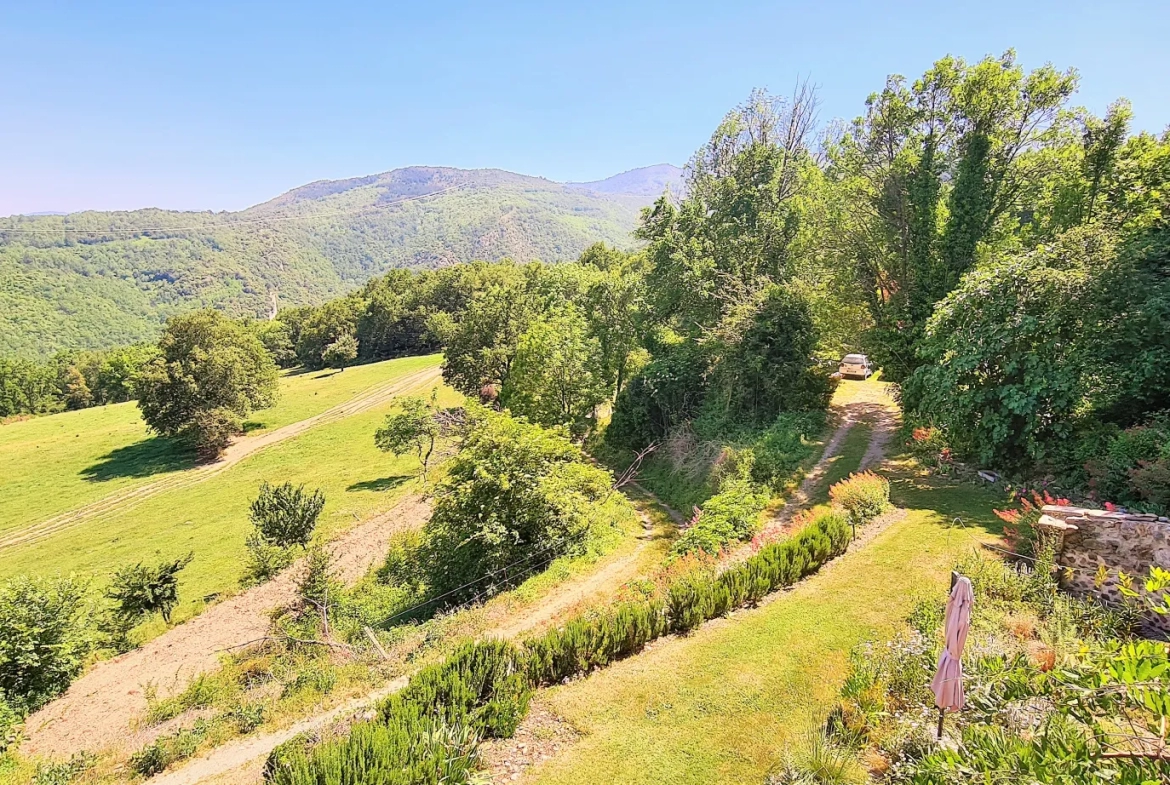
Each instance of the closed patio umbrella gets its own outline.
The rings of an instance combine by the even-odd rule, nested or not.
[[[931,686],[939,712],[938,735],[941,739],[944,718],[947,711],[957,711],[963,708],[965,699],[962,681],[962,664],[961,659],[970,624],[973,592],[970,580],[965,577],[958,577],[953,584],[946,606],[945,615],[945,646],[939,658],[937,668]]]

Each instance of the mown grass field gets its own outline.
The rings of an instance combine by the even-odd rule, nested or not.
[[[944,602],[949,570],[959,555],[1000,530],[991,510],[1002,498],[977,487],[921,477],[903,465],[894,476],[893,500],[909,512],[869,543],[761,607],[706,625],[691,636],[666,640],[646,652],[572,684],[547,691],[540,698],[587,735],[566,752],[536,770],[524,781],[546,785],[574,785],[585,782],[660,783],[740,783],[758,785],[785,750],[823,719],[846,673],[849,652],[862,641],[884,637],[900,625],[918,597],[928,594]],[[953,517],[961,515],[967,528],[952,527]]]
[[[0,424],[0,534],[69,510],[111,493],[192,468],[194,459],[169,441],[150,435],[134,401]],[[439,362],[438,355],[401,359],[350,368],[340,374],[332,371],[287,373],[280,378],[281,396],[274,408],[255,412],[246,425],[249,434],[261,433],[311,417],[357,396],[363,391]]]
[[[244,540],[250,528],[248,507],[262,481],[303,483],[324,490],[327,502],[318,528],[323,537],[389,505],[414,482],[417,460],[380,452],[373,444],[373,433],[395,404],[390,400],[366,412],[321,425],[265,449],[196,484],[165,491],[125,510],[86,520],[35,543],[0,549],[0,578],[18,574],[92,574],[100,584],[111,571],[127,563],[176,557],[193,550],[196,560],[183,572],[180,587],[183,600],[174,617],[178,622],[198,611],[205,596],[232,591],[237,587],[245,554]],[[436,357],[391,362],[351,369],[339,375],[286,378],[285,408],[258,414],[265,429],[297,421],[350,398],[366,388],[438,362]],[[74,437],[76,446],[65,437],[40,449],[61,454],[61,461],[84,466],[101,459],[102,439]],[[31,486],[27,479],[22,491],[28,498],[54,493],[52,478]],[[18,424],[53,429],[53,417]],[[81,455],[81,444],[100,444],[96,454]],[[453,403],[458,397],[447,389],[442,397]],[[99,417],[126,416],[93,410]],[[432,384],[414,390],[426,393]],[[75,505],[82,499],[66,498]]]

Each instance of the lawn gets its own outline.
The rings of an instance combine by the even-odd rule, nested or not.
[[[790,742],[821,722],[846,673],[849,652],[861,641],[887,636],[900,625],[918,597],[929,593],[944,602],[948,573],[957,555],[1000,530],[990,509],[1003,499],[981,488],[920,477],[902,464],[894,476],[893,499],[909,513],[870,542],[763,606],[708,624],[689,637],[664,640],[648,651],[577,682],[544,692],[540,699],[586,734],[579,743],[532,773],[526,781],[550,785],[594,782],[647,783],[760,783]],[[954,517],[962,516],[967,529],[951,526]]]
[[[399,458],[376,450],[372,435],[394,403],[388,402],[366,412],[322,425],[254,454],[238,464],[199,483],[165,491],[129,509],[86,521],[41,541],[0,550],[0,578],[20,573],[51,574],[93,574],[100,584],[111,571],[129,562],[175,557],[194,550],[196,560],[184,571],[180,589],[184,600],[174,616],[177,622],[197,612],[205,596],[236,589],[245,552],[244,540],[249,530],[248,507],[261,481],[304,483],[325,492],[327,503],[318,528],[326,536],[390,505],[412,483],[418,462],[410,456]],[[453,404],[458,396],[447,390],[442,397]]]
[[[171,441],[151,436],[132,402],[22,420],[0,426],[0,534],[67,511],[120,490],[193,467],[192,456],[176,448]],[[247,425],[249,433],[260,433],[316,415],[365,391],[439,362],[438,355],[401,359],[351,368],[341,373],[332,372],[286,373],[280,378],[281,396],[275,407],[255,413]]]
[[[844,479],[857,470],[868,447],[872,432],[871,426],[864,422],[856,422],[846,434],[837,452],[827,460],[827,468],[810,497],[814,503],[827,503],[829,499],[829,488],[834,484]]]

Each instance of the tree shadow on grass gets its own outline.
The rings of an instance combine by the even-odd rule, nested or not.
[[[409,475],[397,475],[359,482],[349,485],[346,490],[349,491],[386,491],[398,487],[413,478]]]
[[[127,446],[115,449],[103,456],[95,463],[81,470],[80,474],[89,482],[102,482],[119,478],[140,478],[162,473],[190,469],[198,464],[194,454],[172,440],[155,436]]]

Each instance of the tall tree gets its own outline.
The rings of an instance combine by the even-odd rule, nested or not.
[[[277,398],[277,369],[271,357],[256,336],[244,326],[211,309],[175,317],[169,321],[159,342],[159,355],[145,367],[137,383],[138,405],[147,424],[160,435],[180,437],[188,441],[206,458],[218,457],[233,435],[242,431],[242,419],[254,409],[271,406]]]
[[[900,76],[889,77],[885,89],[869,98],[866,112],[830,150],[834,178],[851,194],[852,218],[842,229],[847,238],[845,253],[857,266],[866,291],[874,323],[870,336],[871,352],[894,381],[902,380],[918,365],[916,351],[934,304],[957,286],[960,277],[975,264],[981,247],[1019,229],[1021,202],[1031,183],[1053,171],[1053,158],[1045,152],[1060,141],[1065,118],[1062,110],[1078,82],[1074,71],[1060,72],[1048,65],[1026,74],[1010,51],[998,58],[988,57],[972,66],[953,56],[939,60],[924,76],[910,85]]]

